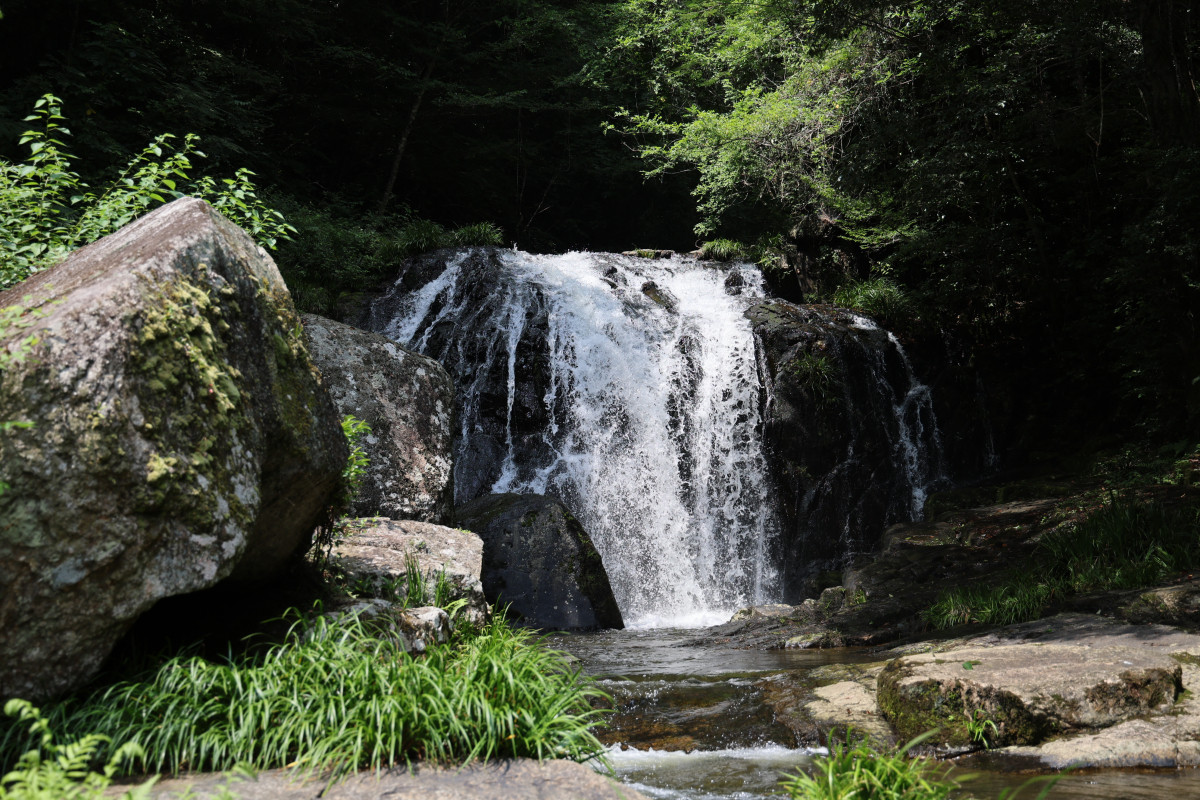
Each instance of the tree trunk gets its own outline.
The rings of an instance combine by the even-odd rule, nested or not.
[[[399,171],[408,141],[424,97],[428,88],[428,83],[433,73],[437,58],[431,58],[422,75],[419,88],[401,134],[391,166],[386,186],[377,208],[378,213],[384,213],[392,198]]]
[[[1197,0],[1143,0],[1135,24],[1142,41],[1142,90],[1147,112],[1156,136],[1161,143],[1168,145],[1195,144],[1200,130],[1200,95],[1197,90],[1190,47],[1191,29],[1200,10]]]

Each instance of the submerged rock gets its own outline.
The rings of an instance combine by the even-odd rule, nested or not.
[[[37,313],[28,328],[7,329],[3,347],[31,334],[39,339],[28,359],[11,365],[0,380],[0,419],[32,422],[29,427],[0,429],[0,478],[10,486],[0,497],[0,694],[41,700],[85,683],[136,618],[161,598],[198,591],[229,577],[251,582],[276,573],[297,550],[305,547],[339,480],[348,453],[335,411],[303,346],[297,314],[274,263],[248,236],[202,201],[186,198],[170,203],[0,295],[0,306],[25,305]]]
[[[350,510],[357,517],[377,516],[447,523],[452,508],[454,383],[447,372],[434,360],[405,349],[385,337],[313,315],[302,315],[306,345],[321,373],[340,414],[352,414],[370,424],[371,432],[361,443],[369,459],[367,473]]]
[[[538,495],[501,494],[485,496],[455,510],[455,523],[478,533],[484,542],[483,587],[489,601],[507,604],[529,624],[546,629],[571,630],[623,627],[623,621],[600,556],[584,529],[572,514],[558,501]]]
[[[418,521],[401,521],[379,518],[346,520],[346,537],[333,549],[333,564],[342,570],[349,584],[356,592],[386,599],[405,598],[410,564],[414,564],[424,584],[422,603],[436,603],[465,599],[467,618],[478,624],[487,620],[489,609],[480,580],[483,561],[483,544],[480,537],[471,532]],[[439,581],[443,582],[447,597],[436,598]]]

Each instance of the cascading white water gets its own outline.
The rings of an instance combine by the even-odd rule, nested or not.
[[[382,332],[440,360],[456,377],[462,409],[456,484],[463,491],[542,493],[560,497],[580,518],[602,556],[627,627],[694,626],[724,621],[734,609],[781,596],[775,552],[778,525],[761,438],[763,387],[750,325],[743,313],[748,301],[762,296],[762,277],[748,264],[717,268],[682,259],[649,260],[593,253],[540,256],[505,251],[463,252],[451,258],[438,276],[398,298]]]
[[[912,497],[909,505],[910,519],[917,520],[922,518],[928,487],[943,476],[936,471],[940,468],[941,438],[933,410],[931,389],[917,378],[907,354],[897,337],[890,332],[882,331],[874,321],[860,315],[853,314],[853,326],[863,330],[883,332],[903,364],[905,385],[893,406],[893,415],[897,425],[896,452]],[[874,368],[881,386],[887,369],[885,352],[877,349]]]

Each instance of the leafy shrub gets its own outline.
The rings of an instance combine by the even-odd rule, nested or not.
[[[914,314],[913,304],[900,287],[885,277],[844,285],[835,292],[833,300],[835,305],[859,311],[875,319],[894,324],[910,318]]]
[[[14,768],[0,779],[0,800],[97,800],[112,796],[105,791],[122,764],[142,756],[142,750],[136,745],[127,743],[115,749],[100,773],[92,771],[92,763],[100,750],[109,746],[112,741],[107,737],[93,733],[67,744],[57,744],[48,720],[27,701],[16,699],[6,702],[4,709],[5,716],[16,718],[17,724],[29,722],[28,736],[33,740],[33,748],[20,755]],[[120,795],[120,800],[141,800],[149,796],[152,780]]]
[[[292,766],[314,772],[393,767],[417,759],[449,763],[505,757],[566,758],[581,761],[603,757],[603,748],[590,729],[605,714],[591,703],[606,696],[559,652],[545,649],[529,631],[513,629],[498,619],[471,638],[458,637],[452,644],[431,647],[422,658],[408,655],[390,637],[378,635],[368,623],[352,616],[335,622],[320,617],[295,625],[284,643],[213,663],[198,657],[173,657],[144,681],[118,683],[75,704],[64,704],[55,711],[61,725],[131,743],[121,752],[135,756],[127,768],[151,771],[224,770],[239,764],[258,769]],[[4,746],[9,757],[25,740],[11,736]]]
[[[238,169],[234,177],[217,181],[207,176],[191,180],[192,159],[205,156],[198,149],[199,139],[195,134],[185,135],[181,148],[171,151],[172,134],[161,134],[129,162],[113,182],[101,192],[93,192],[74,170],[63,138],[70,133],[62,124],[61,100],[48,93],[36,102],[34,112],[24,120],[41,124],[25,132],[19,142],[30,146],[30,155],[23,164],[0,160],[0,277],[0,290],[18,283],[32,273],[56,263],[73,250],[117,230],[158,205],[189,194],[206,200],[266,247],[274,248],[277,242],[295,231],[278,212],[266,207],[258,197],[248,169]]]

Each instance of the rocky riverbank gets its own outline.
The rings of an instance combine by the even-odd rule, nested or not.
[[[802,743],[817,744],[845,737],[850,728],[886,748],[928,731],[937,731],[924,745],[942,756],[960,756],[1008,767],[1175,767],[1200,765],[1200,704],[1193,698],[1200,685],[1200,582],[1188,572],[1175,572],[1161,585],[1123,590],[1063,593],[1046,601],[1039,618],[1011,625],[961,625],[937,631],[931,610],[949,588],[998,586],[1020,574],[1037,575],[1044,567],[1046,538],[1076,527],[1116,497],[1110,480],[1034,481],[957,491],[932,499],[932,520],[890,528],[877,555],[844,571],[842,583],[797,606],[775,605],[747,609],[694,641],[705,646],[764,649],[865,647],[869,663],[831,665],[803,673],[781,673],[758,681],[763,700]],[[1121,487],[1123,500],[1182,510],[1194,533],[1197,494],[1187,481]],[[980,498],[1005,500],[976,506]]]

